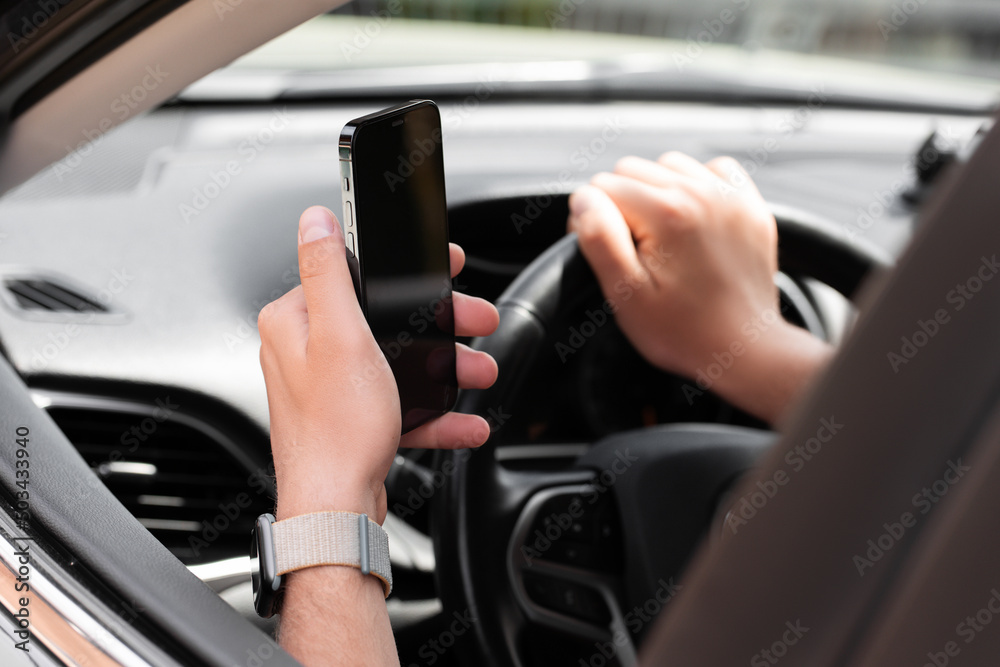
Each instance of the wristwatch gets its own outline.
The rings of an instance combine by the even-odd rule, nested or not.
[[[268,618],[277,612],[279,593],[282,587],[284,574],[304,568],[325,565],[339,565],[359,568],[364,573],[377,577],[382,583],[387,598],[392,590],[392,578],[389,558],[388,537],[383,528],[364,514],[335,511],[306,514],[279,521],[270,513],[262,514],[257,518],[252,535],[250,556],[254,605],[259,617]]]

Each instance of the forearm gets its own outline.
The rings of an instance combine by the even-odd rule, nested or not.
[[[381,582],[376,576],[362,574],[358,568],[344,566],[317,566],[286,574],[279,635],[280,644],[306,667],[346,666],[350,665],[395,666],[399,664]],[[290,445],[282,450],[289,455],[276,461],[278,488],[277,518],[281,520],[314,512],[334,510],[367,514],[370,519],[380,521],[384,516],[384,502],[376,498],[363,476],[347,472],[342,464],[333,465],[316,457],[300,459],[291,455],[302,450],[303,441],[292,444],[279,436],[279,441]],[[378,447],[377,441],[366,441],[366,447]]]
[[[339,566],[323,566],[305,569],[289,574],[285,589],[279,637],[281,645],[306,667],[359,665],[370,666],[398,666],[399,662],[380,580],[370,575],[363,575],[358,569]]]
[[[734,363],[732,370],[721,377],[714,388],[719,395],[734,405],[772,424],[778,424],[792,405],[833,355],[833,347],[800,328],[786,323],[770,330],[755,343],[747,345],[747,353]]]

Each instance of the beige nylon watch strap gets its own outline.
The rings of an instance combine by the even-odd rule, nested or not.
[[[386,598],[393,588],[387,535],[382,527],[362,514],[332,511],[306,514],[275,522],[272,527],[274,539],[277,574],[281,575],[304,568],[325,565],[338,565],[359,568],[366,574],[372,574],[382,581]],[[362,548],[362,543],[367,543],[367,549]]]

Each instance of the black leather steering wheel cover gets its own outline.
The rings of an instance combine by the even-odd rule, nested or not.
[[[440,463],[454,468],[433,498],[432,533],[437,561],[437,585],[445,610],[469,611],[478,622],[458,648],[480,663],[499,665],[510,662],[502,657],[508,642],[501,620],[504,614],[513,613],[516,602],[505,595],[479,596],[476,592],[506,585],[502,561],[514,523],[513,510],[526,499],[527,495],[506,492],[489,481],[499,473],[490,442],[472,456],[458,452],[442,453]],[[485,415],[491,410],[508,409],[543,344],[557,326],[600,293],[593,272],[579,251],[575,235],[568,235],[553,244],[516,278],[496,303],[500,316],[500,327],[491,337],[473,340],[472,347],[493,354],[501,371],[496,384],[489,389],[461,392],[455,411]],[[794,276],[813,276],[851,299],[871,272],[891,265],[888,255],[865,241],[846,237],[835,224],[790,207],[773,206],[779,233],[779,259],[782,270]],[[511,485],[511,473],[502,470],[507,487]]]

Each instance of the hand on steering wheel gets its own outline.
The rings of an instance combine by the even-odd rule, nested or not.
[[[619,161],[613,173],[600,173],[570,197],[569,230],[578,234],[580,250],[592,267],[618,324],[635,348],[654,365],[695,380],[699,391],[710,389],[753,414],[773,423],[830,354],[829,346],[780,318],[774,274],[777,270],[777,230],[774,218],[753,182],[733,158],[718,158],[703,165],[687,155],[671,152],[654,162],[632,156]]]

